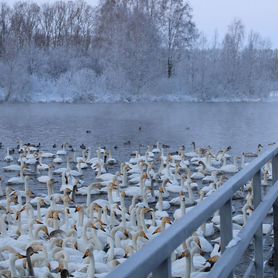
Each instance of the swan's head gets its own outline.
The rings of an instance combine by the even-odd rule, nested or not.
[[[81,206],[76,206],[75,211],[76,212],[80,213],[81,211],[82,213],[83,209]]]
[[[179,195],[182,200],[185,196],[185,194],[182,190],[179,194]]]
[[[34,254],[38,253],[38,251],[35,251],[32,246],[29,246],[26,251],[26,255],[28,256],[32,256]]]
[[[21,217],[21,211],[17,211],[16,214],[16,221],[18,221]]]
[[[163,217],[162,220],[163,223],[166,224],[172,224],[171,218],[169,217]]]
[[[144,215],[145,214],[153,211],[153,209],[149,208],[143,208]]]
[[[95,230],[99,230],[98,229],[104,232],[106,232],[106,231],[103,226],[100,222],[94,222],[96,223],[92,223],[91,227]]]
[[[165,180],[165,184],[169,183],[172,184],[172,181],[168,178],[166,179]]]
[[[187,247],[185,248],[184,246],[184,251],[176,258],[178,259],[185,258],[189,258],[191,256],[190,252]]]
[[[85,259],[87,257],[92,257],[93,255],[93,247],[91,247],[87,249],[84,254],[82,258]]]
[[[144,231],[140,231],[138,235],[139,236],[144,238],[148,240],[150,239],[148,237]]]
[[[212,257],[207,260],[207,263],[208,261],[211,265],[211,267],[219,260],[220,256],[216,255]]]

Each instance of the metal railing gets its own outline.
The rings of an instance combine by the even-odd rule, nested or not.
[[[263,277],[264,268],[263,253],[263,242],[262,223],[269,210],[273,207],[274,250],[274,259],[275,277],[278,277],[278,185],[277,181],[278,173],[278,147],[273,147],[255,159],[238,173],[232,177],[219,189],[208,197],[182,218],[167,229],[159,236],[155,238],[113,271],[105,277],[110,278],[142,278],[147,276],[152,272],[152,277],[159,278],[171,277],[171,255],[173,251],[189,237],[191,236],[194,231],[211,217],[216,210],[220,210],[220,225],[221,247],[222,255],[218,261],[207,275],[210,278],[221,278],[233,276],[233,270],[240,260],[253,238],[255,246],[255,260],[254,264],[256,277],[260,278]],[[224,250],[233,237],[232,228],[232,198],[234,193],[243,185],[253,178],[254,210],[247,223],[240,231],[237,236],[239,243]],[[263,200],[261,190],[261,168],[272,159],[272,185]]]

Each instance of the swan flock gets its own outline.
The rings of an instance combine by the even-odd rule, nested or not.
[[[104,277],[176,221],[187,214],[203,200],[223,186],[226,180],[246,166],[252,158],[259,155],[264,147],[259,143],[256,153],[245,153],[232,157],[230,146],[215,152],[210,147],[202,148],[193,143],[188,149],[182,146],[176,151],[170,152],[166,145],[158,143],[143,150],[132,152],[128,161],[120,163],[113,157],[111,151],[100,147],[93,152],[92,148],[82,145],[79,151],[74,151],[71,145],[65,142],[60,149],[53,151],[45,150],[39,145],[25,144],[20,142],[16,149],[7,148],[7,154],[2,158],[3,164],[0,180],[0,277]],[[172,277],[202,277],[208,272],[221,256],[219,231],[220,227],[220,218],[217,212],[172,253]],[[253,188],[251,180],[233,195],[233,232],[234,238],[246,223],[253,210]],[[262,186],[271,185],[272,173],[272,164],[268,162],[262,170]],[[263,224],[263,233],[270,236],[273,230],[271,224]]]

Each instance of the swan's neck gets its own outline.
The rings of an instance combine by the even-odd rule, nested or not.
[[[192,272],[196,271],[195,270],[195,268],[193,262],[194,254],[198,253],[198,249],[195,245],[190,251],[190,257],[189,255],[190,259],[190,267]]]
[[[125,203],[125,199],[124,196],[121,195],[120,199],[121,209],[126,209]]]
[[[41,220],[41,208],[40,201],[37,201],[37,216],[38,220]]]
[[[122,225],[124,228],[125,230],[126,226],[126,210],[124,207],[122,210],[121,219]]]
[[[147,233],[148,233],[148,232],[145,221],[144,213],[143,208],[140,213],[141,226],[142,226],[144,232]]]
[[[163,199],[162,192],[159,192],[158,208],[159,211],[162,211],[163,209]]]
[[[78,162],[77,167],[78,172],[82,175],[83,173],[81,166],[81,162]]]
[[[123,187],[129,186],[128,185],[128,178],[127,171],[126,167],[123,167],[123,172],[122,170],[123,176]]]
[[[156,226],[155,215],[154,211],[151,212],[152,226]]]
[[[92,185],[88,186],[87,193],[87,195],[86,204],[88,208],[91,202],[91,194],[92,186],[90,186]]]
[[[93,241],[95,245],[95,248],[99,250],[102,250],[103,249],[103,245],[99,238],[98,237],[95,229],[93,229],[92,236]]]
[[[180,201],[180,208],[182,215],[185,215],[186,211],[184,198],[182,197]]]
[[[192,260],[191,255],[189,255],[185,257],[185,276],[184,276],[185,278],[190,277],[191,273],[191,269],[193,262],[192,264]]]
[[[114,212],[113,207],[111,207],[110,214],[110,222],[112,229],[114,227],[116,223],[115,224],[116,221]]]
[[[247,211],[247,205],[245,205],[242,210],[243,214],[243,226],[245,226],[247,222],[247,214],[246,209]]]
[[[2,186],[2,181],[0,179],[0,196],[3,196],[4,194]]]
[[[135,196],[133,196],[131,204],[129,208],[129,212],[131,213],[133,209],[134,208],[135,208],[137,198],[136,194]]]
[[[146,188],[144,188],[143,199],[143,203],[145,207],[149,208],[149,206],[147,196]]]
[[[191,186],[190,187],[190,183],[187,183],[187,185],[188,195],[191,202],[194,202],[194,197]]]
[[[133,235],[132,238],[132,246],[136,252],[138,247],[137,244],[138,234],[137,233]]]
[[[33,229],[33,223],[34,222],[30,221],[29,226],[29,238],[32,240],[34,240],[35,236],[34,238]]]
[[[110,246],[109,250],[109,254],[107,258],[107,261],[112,261],[114,258],[114,243],[112,238],[108,238],[109,246]]]
[[[18,212],[18,220],[17,227],[17,231],[21,234],[22,223],[21,218],[21,212]]]
[[[51,187],[50,182],[47,182],[47,187],[48,195],[48,199],[52,198],[51,197],[51,192],[52,194],[51,189]]]
[[[114,237],[115,241],[115,246],[118,248],[122,248],[121,241],[121,237],[120,239],[119,233],[116,232]]]
[[[140,180],[140,187],[141,195],[143,195],[145,184],[145,179],[141,177]]]
[[[93,251],[91,256],[89,256],[89,265],[87,271],[87,277],[95,277],[95,261],[93,255]]]
[[[82,228],[84,221],[84,211],[82,208],[79,212],[78,221],[78,226],[81,226]]]
[[[17,192],[19,206],[21,209],[22,205],[22,195],[20,191],[18,191],[18,194]]]
[[[17,271],[15,266],[15,262],[17,258],[16,258],[14,254],[10,254],[9,261],[9,266],[11,274],[11,276],[12,278],[14,277],[18,277]]]
[[[52,178],[52,167],[49,167],[48,171],[48,175],[51,180]]]
[[[136,227],[136,216],[135,218],[136,212],[136,208],[133,208],[130,215],[130,221],[132,226],[135,227]]]

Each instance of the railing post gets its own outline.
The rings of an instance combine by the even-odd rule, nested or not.
[[[274,263],[275,277],[278,278],[278,198],[277,198],[273,205],[273,220],[274,238],[274,257],[273,255],[274,260],[273,261]],[[278,176],[278,155],[276,155],[272,160],[272,181],[274,185],[277,180]]]
[[[168,257],[167,259],[152,272],[152,277],[155,278],[170,278],[172,274],[171,271],[171,257]]]
[[[259,278],[263,277],[263,272],[264,274],[263,267],[263,241],[262,222],[260,226],[254,235],[255,253],[255,277]],[[261,201],[262,196],[261,183],[261,172],[260,170],[254,175],[253,180],[253,194],[254,200],[253,198],[254,209],[256,209],[260,203]]]
[[[224,253],[226,247],[233,237],[232,228],[232,199],[229,199],[220,209],[220,226],[221,246],[221,253]],[[229,277],[233,277],[233,273],[231,272],[229,276]]]

